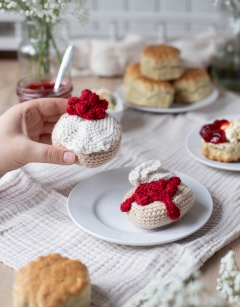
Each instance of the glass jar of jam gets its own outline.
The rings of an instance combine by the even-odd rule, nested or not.
[[[34,99],[43,98],[55,97],[62,98],[70,98],[72,95],[73,86],[69,77],[65,77],[62,81],[60,86],[58,90],[54,90],[55,79],[53,77],[46,75],[41,78],[30,76],[32,77],[25,77],[22,79],[20,79],[17,85],[17,94],[19,98],[19,102],[22,102]]]

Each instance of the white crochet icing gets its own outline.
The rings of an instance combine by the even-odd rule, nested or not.
[[[87,120],[75,115],[68,115],[66,112],[60,119],[57,124],[56,131],[57,138],[60,143],[66,148],[70,150],[74,151],[75,154],[90,154],[94,152],[104,151],[108,151],[110,147],[116,143],[120,139],[121,135],[121,127],[115,118],[108,114],[107,113],[104,119],[96,120]]]
[[[161,167],[161,161],[157,160],[150,160],[150,161],[142,163],[129,173],[129,180],[132,185],[137,186],[141,184],[146,183],[157,181],[161,179],[169,179],[175,176],[176,175],[172,172]]]
[[[238,143],[236,142],[240,141],[240,120],[236,120],[238,119],[231,121],[229,126],[225,129],[225,133],[227,140],[231,143]]]

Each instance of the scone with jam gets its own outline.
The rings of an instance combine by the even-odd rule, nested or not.
[[[235,162],[240,160],[240,119],[235,119],[230,121],[223,119],[221,120],[215,120],[212,124],[208,124],[203,126],[200,131],[201,141],[203,153],[206,157],[212,160],[216,160],[220,162]]]

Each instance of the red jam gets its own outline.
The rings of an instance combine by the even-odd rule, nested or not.
[[[56,90],[54,90],[55,80],[51,75],[44,77],[40,79],[36,76],[25,77],[18,82],[17,87],[17,94],[19,98],[19,102],[22,102],[35,99],[52,97],[63,98],[67,99],[71,97],[73,87],[70,78],[66,77],[62,80],[60,87]]]
[[[139,185],[132,196],[125,200],[121,205],[121,212],[128,212],[131,208],[133,202],[135,202],[139,205],[144,206],[156,201],[162,201],[166,207],[167,214],[169,218],[173,220],[177,220],[180,216],[180,210],[172,200],[172,197],[176,194],[178,190],[178,186],[181,182],[180,177],[173,177],[167,180],[161,179],[157,181]]]
[[[53,89],[55,84],[56,83],[52,80],[44,80],[40,83],[33,83],[29,84],[26,88],[28,89],[35,90],[40,90]]]
[[[227,141],[224,129],[225,130],[229,124],[229,122],[228,121],[223,119],[224,120],[217,120],[213,122],[213,124],[204,125],[201,129],[200,132],[201,137],[207,142],[210,142],[214,144],[218,144],[228,142],[228,139]]]

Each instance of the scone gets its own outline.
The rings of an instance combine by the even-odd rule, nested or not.
[[[189,187],[182,183],[180,178],[170,171],[162,168],[160,160],[150,160],[150,161],[143,163],[130,172],[129,177],[129,181],[135,187],[127,192],[121,205],[120,209],[127,215],[128,219],[138,226],[148,229],[154,229],[174,222],[187,213],[187,212],[192,206],[194,202],[194,196],[192,191]]]
[[[140,66],[138,62],[133,64],[129,65],[125,73],[124,78],[124,88],[126,95],[126,101],[136,105],[157,108],[168,108],[172,104],[174,95],[174,89],[172,85],[168,82],[152,80],[141,75],[140,70]]]
[[[146,46],[141,55],[141,71],[142,75],[154,80],[162,80],[164,81],[169,80],[173,80],[178,78],[184,73],[184,69],[180,55],[180,51],[172,46],[162,45],[150,45]]]
[[[190,68],[192,69],[187,69],[181,77],[173,82],[175,90],[175,101],[185,103],[192,103],[200,100],[204,98],[211,93],[212,89],[210,78],[208,74],[204,69],[196,68]]]
[[[99,96],[89,90],[84,90],[80,98],[74,97],[69,99],[68,104],[67,113],[63,114],[55,126],[52,133],[52,141],[53,145],[63,147],[74,152],[78,159],[76,163],[89,168],[97,167],[106,163],[115,157],[120,147],[122,133],[120,124],[114,117],[106,113],[108,102],[99,98]]]
[[[206,157],[212,160],[216,160],[220,162],[235,162],[240,160],[240,120],[236,119],[229,122],[230,121],[224,120],[216,120],[211,124],[204,125],[200,130],[201,142],[203,153]]]
[[[58,254],[50,254],[44,257],[40,257],[36,260],[28,263],[26,267],[20,269],[16,276],[16,277],[13,287],[13,293],[14,307],[87,307],[90,305],[91,295],[91,285],[87,267],[78,260],[72,260],[62,257]]]

